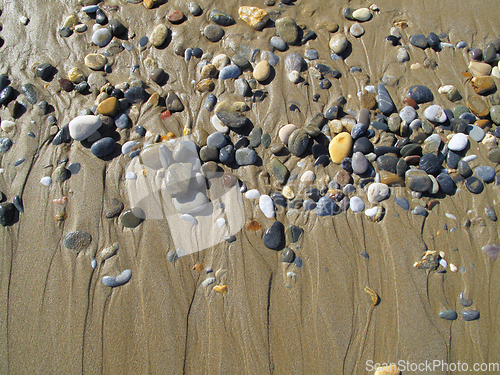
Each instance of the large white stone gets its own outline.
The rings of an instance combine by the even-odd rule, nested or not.
[[[259,206],[261,210],[267,218],[273,218],[275,215],[275,211],[273,202],[270,196],[268,195],[261,195],[259,199]]]
[[[286,145],[288,144],[288,140],[290,136],[297,128],[298,127],[293,124],[287,124],[280,128],[279,132],[278,134],[281,141]]]
[[[97,116],[91,115],[82,115],[84,116],[79,116],[70,121],[69,125],[68,125],[71,138],[77,141],[81,141],[87,138],[95,132],[101,127],[102,123],[101,119]]]
[[[362,199],[356,196],[354,196],[350,198],[349,206],[353,212],[360,212],[364,210],[365,206],[365,205]]]
[[[468,137],[466,134],[462,133],[456,133],[451,139],[448,144],[448,149],[452,150],[453,151],[461,151],[466,148],[466,147],[468,143]]]
[[[374,203],[379,202],[385,199],[386,199],[389,194],[389,188],[386,184],[382,183],[374,183],[369,186],[368,190],[367,195],[369,202]]]

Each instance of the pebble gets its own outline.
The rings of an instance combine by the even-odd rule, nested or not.
[[[329,42],[329,46],[332,51],[337,54],[341,54],[347,47],[349,43],[346,36],[343,34],[338,33],[340,34],[335,34],[331,37]]]
[[[82,116],[79,116],[70,121],[68,126],[70,137],[77,141],[81,141],[87,138],[101,127],[102,123],[101,119],[97,116],[91,115],[86,115]]]
[[[469,191],[474,194],[479,194],[483,191],[484,187],[483,183],[477,178],[473,176],[466,178],[465,183],[466,186]]]
[[[149,38],[149,40],[153,46],[157,48],[161,47],[165,42],[168,36],[169,32],[169,30],[166,24],[158,24],[154,29]]]
[[[495,222],[499,219],[498,218],[495,212],[493,207],[489,206],[485,207],[485,214],[491,221]]]
[[[394,199],[395,203],[399,205],[403,210],[408,211],[410,207],[410,205],[407,199],[403,197],[400,198],[396,197]]]
[[[354,173],[360,175],[364,174],[368,169],[370,165],[368,160],[367,159],[364,154],[358,151],[353,154],[352,159],[352,168]]]
[[[410,212],[414,215],[426,217],[428,216],[428,213],[425,207],[419,205],[417,206]]]
[[[245,22],[251,27],[255,30],[259,31],[264,28],[269,18],[269,14],[263,9],[257,7],[247,6],[241,6],[238,11],[239,17],[241,19]]]
[[[144,88],[137,86],[133,86],[124,92],[124,96],[130,103],[135,104],[144,102],[148,100],[149,96],[149,95],[144,89]]]
[[[382,183],[377,183],[375,182],[369,186],[367,193],[367,197],[369,201],[369,202],[374,203],[379,202],[387,198],[390,192],[389,188],[386,184]]]
[[[261,60],[255,67],[253,72],[253,76],[257,81],[261,82],[265,81],[271,76],[271,69],[272,69],[267,60]]]
[[[296,129],[292,133],[288,139],[288,147],[291,153],[296,156],[300,156],[304,153],[307,148],[310,139],[308,135],[304,130],[300,129]]]
[[[225,33],[223,29],[218,25],[214,25],[212,24],[206,26],[203,31],[203,35],[211,42],[215,43],[221,40]]]
[[[419,163],[419,169],[422,170],[431,175],[438,174],[441,170],[441,161],[435,154],[429,153],[422,156]]]
[[[2,202],[4,203],[0,203],[0,224],[4,227],[11,225],[12,225],[15,219],[15,215],[16,209],[14,205],[12,203],[8,202]]]
[[[311,60],[315,60],[319,58],[319,56],[318,52],[314,49],[309,49],[304,52],[304,56],[308,59]]]
[[[259,207],[264,214],[267,218],[272,218],[275,216],[275,212],[274,205],[273,201],[269,195],[261,195],[259,199]]]
[[[431,91],[428,87],[421,85],[415,85],[410,88],[408,92],[408,97],[412,99],[418,104],[430,102],[434,100],[434,99],[433,95]]]
[[[260,198],[260,192],[256,189],[251,189],[246,192],[245,193],[245,197],[248,199],[255,199]]]
[[[72,231],[67,233],[64,239],[64,243],[65,247],[71,250],[79,251],[83,250],[89,246],[92,241],[92,236],[88,232],[82,231]]]
[[[441,106],[437,105],[430,105],[432,106],[427,107],[424,112],[424,117],[431,122],[443,123],[447,120],[447,116],[444,110]]]
[[[461,313],[462,316],[465,321],[472,321],[476,320],[480,318],[480,314],[479,311],[475,310],[462,310]]]
[[[497,148],[492,150],[487,154],[487,158],[492,162],[495,163],[500,164],[500,149]]]
[[[467,147],[468,143],[468,136],[462,133],[458,133],[454,135],[448,143],[448,149],[452,151],[461,151],[465,149]]]
[[[383,84],[378,84],[377,88],[378,92],[378,106],[380,110],[382,113],[387,115],[391,113],[394,109],[394,104],[387,90],[384,86]]]
[[[364,28],[358,23],[354,23],[349,29],[350,34],[357,38],[362,36],[365,32]]]
[[[472,87],[477,94],[481,95],[485,95],[490,92],[496,89],[496,86],[494,81],[492,77],[488,76],[477,76],[479,77],[474,77],[471,79],[471,83]]]
[[[350,154],[352,145],[352,138],[350,134],[346,132],[338,133],[330,142],[329,147],[329,152],[331,159],[333,163],[339,164]]]
[[[420,192],[425,192],[432,188],[432,182],[428,176],[426,172],[420,170],[412,169],[408,169],[405,174],[405,182],[408,188],[413,191]]]
[[[353,212],[361,212],[365,209],[365,205],[362,199],[356,196],[352,196],[349,201],[349,205],[350,207]]]
[[[493,180],[495,176],[495,169],[490,166],[477,166],[474,171],[477,177],[485,182],[489,182]]]
[[[318,201],[316,209],[317,215],[318,216],[330,216],[340,212],[340,209],[336,203],[330,198],[325,196],[326,197],[321,197]]]
[[[411,36],[409,42],[414,46],[423,49],[427,48],[428,44],[428,40],[426,36],[422,34],[415,34]]]
[[[41,177],[40,183],[41,183],[46,186],[50,186],[52,182],[52,178],[50,177],[43,177],[42,179]]]
[[[293,263],[295,259],[295,254],[293,250],[287,247],[286,247],[281,254],[280,261],[283,263]]]
[[[3,137],[4,138],[0,138],[0,153],[3,153],[8,151],[12,146],[12,142],[9,138]]]
[[[372,16],[370,9],[366,8],[359,8],[352,12],[352,17],[356,20],[362,22],[364,22],[370,20]]]
[[[219,132],[214,132],[207,137],[206,142],[208,146],[211,146],[219,149],[223,147],[227,144],[227,140],[225,135],[223,133]]]
[[[224,80],[229,79],[233,79],[238,78],[241,74],[241,69],[236,65],[229,65],[222,68],[219,73],[219,79]]]
[[[141,224],[145,217],[145,215],[141,208],[136,207],[124,211],[120,217],[120,221],[123,226],[127,228],[134,228]]]
[[[476,125],[471,125],[470,124],[468,133],[471,139],[475,140],[477,142],[481,142],[485,136],[486,135],[484,130],[480,127]]]
[[[439,314],[439,318],[447,320],[456,320],[458,316],[455,310],[446,310],[444,311],[440,311]]]
[[[446,173],[440,173],[436,178],[437,181],[441,190],[442,191],[446,194],[452,194],[454,191],[454,183],[452,178]]]
[[[105,46],[111,41],[112,37],[111,32],[106,28],[102,28],[95,31],[92,36],[92,42],[99,47],[103,47]]]
[[[229,15],[221,11],[217,10],[212,10],[209,16],[212,21],[219,25],[224,26],[229,26],[235,24],[235,22],[233,18]]]
[[[283,39],[277,36],[272,36],[274,37],[271,37],[269,44],[273,47],[280,51],[285,51],[287,47],[287,45]]]
[[[188,5],[188,9],[191,14],[195,16],[198,16],[202,14],[202,10],[200,6],[200,5],[195,2],[190,2]]]
[[[128,128],[131,121],[130,120],[129,116],[125,113],[121,113],[114,117],[114,121],[115,125],[118,129],[126,129]]]
[[[205,109],[210,112],[214,109],[217,99],[215,95],[214,94],[210,94],[207,98],[205,102]]]
[[[299,29],[297,25],[294,20],[290,17],[284,17],[276,20],[275,23],[275,27],[277,35],[282,38],[285,43],[291,45],[296,45],[299,41]]]
[[[132,275],[132,271],[130,269],[126,269],[119,275],[115,277],[108,276],[104,276],[101,280],[103,284],[104,285],[110,287],[117,287],[125,284],[130,281]]]
[[[235,151],[235,160],[237,164],[241,166],[250,165],[254,164],[257,160],[257,154],[253,149],[244,147],[246,148],[241,148]]]
[[[191,223],[193,226],[198,224],[198,220],[191,215],[189,214],[181,214],[179,218],[181,220]]]
[[[265,233],[263,239],[264,245],[268,248],[274,250],[279,250],[283,247],[284,243],[284,227],[282,223],[276,220],[269,229]]]
[[[314,182],[314,181],[316,177],[314,173],[315,172],[309,171],[305,171],[300,178],[300,181],[303,182],[309,183],[310,182]]]
[[[96,156],[100,158],[106,157],[107,156],[111,154],[114,150],[115,149],[116,143],[113,138],[109,137],[106,137],[99,140],[92,144],[91,148],[91,152]]]
[[[410,60],[410,56],[409,53],[406,48],[402,47],[398,49],[398,51],[396,57],[399,62],[406,62]]]

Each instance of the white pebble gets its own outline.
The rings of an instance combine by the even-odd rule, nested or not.
[[[295,272],[291,271],[289,271],[288,273],[287,271],[287,276],[289,277],[293,277],[293,278],[297,277],[297,274]]]
[[[473,161],[473,160],[477,159],[477,155],[473,154],[474,155],[469,155],[463,158],[462,160],[465,162]]]
[[[97,261],[96,259],[92,259],[91,264],[91,266],[94,270],[97,266]]]
[[[454,151],[461,151],[466,148],[466,147],[468,143],[468,136],[462,133],[458,133],[454,135],[448,143],[448,149]]]
[[[109,259],[110,258],[115,255],[117,251],[119,248],[119,243],[117,242],[107,247],[102,250],[101,250],[100,254],[103,260]]]
[[[451,91],[454,87],[453,85],[447,85],[439,87],[438,91],[442,94],[446,94]]]
[[[446,260],[445,259],[441,259],[439,262],[440,264],[443,268],[447,268],[448,264]]]
[[[193,215],[187,214],[182,214],[181,216],[180,214],[180,219],[184,221],[190,222],[193,225],[197,225],[198,223],[197,219],[192,216]]]
[[[294,83],[298,83],[300,79],[300,74],[299,72],[294,70],[295,71],[292,71],[287,74],[287,78],[288,78],[290,82]]]
[[[43,177],[42,179],[41,177],[40,183],[41,183],[46,186],[47,186],[51,185],[52,181],[52,178],[50,177]]]
[[[19,20],[21,24],[26,25],[28,24],[29,20],[26,16],[24,16],[24,15],[20,17]]]
[[[226,220],[223,218],[218,218],[216,221],[217,226],[220,228],[224,226],[225,224],[226,226]]]
[[[349,205],[352,211],[355,212],[361,212],[364,210],[365,206],[365,205],[362,199],[356,196],[354,196],[350,198],[350,200]]]
[[[449,213],[445,213],[445,216],[451,219],[456,220],[457,220],[455,215]]]
[[[125,176],[125,179],[130,180],[136,180],[137,178],[137,176],[135,172],[129,171],[128,171]]]
[[[257,189],[250,189],[245,193],[245,197],[248,199],[255,199],[259,198],[261,194],[260,193]]]
[[[274,205],[272,199],[269,195],[261,195],[259,201],[259,207],[264,214],[267,218],[272,218],[275,216],[275,212]]]
[[[105,286],[112,287],[116,287],[124,284],[128,282],[130,279],[132,275],[132,271],[130,269],[126,269],[128,270],[125,270],[119,275],[117,277],[105,276],[102,278],[102,282]]]
[[[366,85],[364,89],[368,92],[375,94],[376,94],[376,90],[375,86],[371,85],[368,85],[367,87]]]
[[[375,182],[369,186],[367,193],[367,197],[369,201],[369,202],[373,203],[382,201],[383,200],[388,196],[390,191],[388,186],[386,184]]]
[[[205,288],[214,283],[215,283],[216,280],[215,277],[209,277],[203,281],[201,285]]]
[[[307,171],[303,173],[300,179],[301,182],[312,182],[315,180],[316,176],[313,171]]]
[[[213,115],[211,119],[211,123],[216,130],[223,133],[227,133],[229,130],[229,128],[223,124],[217,116],[218,115]]]
[[[364,213],[369,217],[372,218],[376,215],[378,208],[379,207],[373,207],[369,209],[366,209]]]
[[[458,268],[457,266],[452,263],[450,263],[449,266],[451,272],[457,272]]]
[[[121,150],[122,150],[122,154],[125,155],[129,154],[132,150],[133,147],[139,143],[135,141],[128,141],[124,143]]]
[[[6,132],[10,132],[10,131],[14,130],[15,126],[15,123],[11,121],[5,120],[1,122],[1,127],[2,131]]]

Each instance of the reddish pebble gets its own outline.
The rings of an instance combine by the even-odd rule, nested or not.
[[[59,78],[59,82],[61,89],[62,89],[67,92],[71,92],[73,90],[74,86],[72,82],[68,79],[63,78]]]
[[[223,181],[224,187],[229,189],[230,188],[234,186],[237,182],[237,178],[234,174],[230,173],[225,173],[223,177]]]
[[[62,198],[53,199],[53,203],[56,204],[63,205],[67,203],[68,201],[69,200],[65,197],[60,197]]]
[[[258,230],[261,228],[261,224],[255,220],[250,220],[246,225],[246,229],[249,230],[257,231]]]
[[[174,11],[173,11],[167,15],[167,20],[172,23],[177,24],[182,23],[184,20],[184,14],[181,12],[176,10]]]
[[[171,112],[169,110],[165,110],[167,111],[162,112],[160,117],[161,117],[162,120],[164,120],[169,117],[171,116]]]
[[[414,99],[408,98],[404,98],[402,102],[406,105],[409,106],[414,107],[412,108],[417,109],[417,104]]]
[[[409,165],[418,165],[420,161],[420,156],[418,155],[411,155],[404,158],[405,162]]]

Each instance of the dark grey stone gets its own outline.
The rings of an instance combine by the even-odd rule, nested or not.
[[[105,137],[93,143],[91,147],[91,152],[96,156],[100,158],[105,157],[111,154],[114,150],[116,146],[116,143],[113,138],[109,137]]]
[[[282,223],[276,220],[269,229],[265,233],[263,239],[264,245],[268,248],[274,250],[281,250],[284,245],[284,227]]]
[[[72,231],[67,234],[64,239],[64,243],[65,247],[71,250],[79,251],[83,250],[89,246],[92,241],[92,236],[88,232],[82,231]]]
[[[408,97],[414,100],[417,104],[429,102],[433,101],[434,99],[433,95],[429,88],[425,86],[421,85],[415,85],[410,88],[408,93]]]

